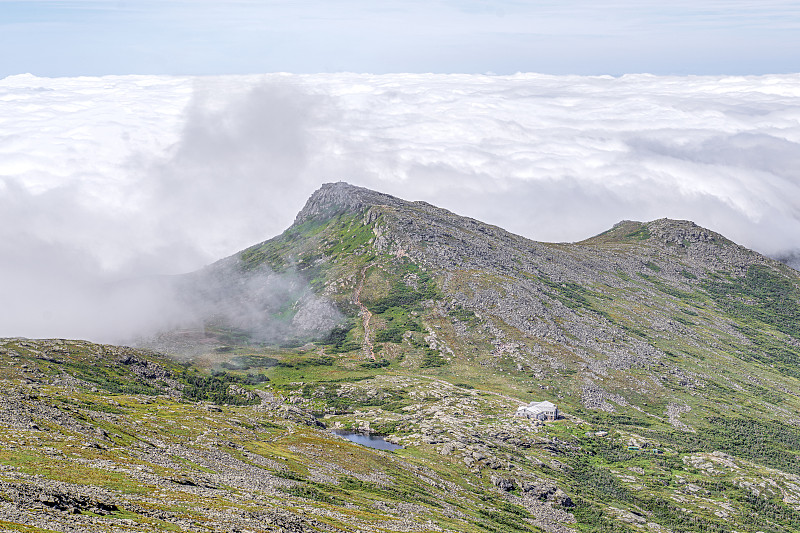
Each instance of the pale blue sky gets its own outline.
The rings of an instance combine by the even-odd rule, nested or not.
[[[527,2],[508,0],[441,0],[415,1],[310,0],[290,2],[243,0],[30,0],[20,1],[0,0],[0,77],[27,72],[42,76],[66,76],[119,74],[219,74],[273,72],[422,72],[596,74],[652,73],[657,74],[756,74],[800,72],[800,2],[783,0],[615,1],[572,0]]]

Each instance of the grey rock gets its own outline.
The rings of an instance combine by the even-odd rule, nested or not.
[[[516,488],[516,481],[512,478],[505,478],[498,476],[491,476],[491,481],[493,485],[499,488],[504,491],[509,492]]]

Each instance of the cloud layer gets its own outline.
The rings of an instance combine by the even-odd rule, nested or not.
[[[107,284],[119,279],[189,271],[281,232],[320,183],[341,179],[410,199],[425,200],[538,240],[575,241],[600,232],[622,219],[648,220],[663,217],[691,219],[763,253],[783,256],[800,248],[800,75],[749,77],[658,77],[640,74],[624,77],[423,75],[273,75],[197,78],[144,76],[47,79],[20,75],[0,80],[0,296],[0,335],[104,337],[126,333],[124,323],[113,329],[95,310],[123,308],[125,299],[105,301]],[[158,317],[159,301],[132,306],[125,323],[149,322],[140,316]]]

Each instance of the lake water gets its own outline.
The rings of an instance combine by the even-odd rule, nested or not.
[[[381,450],[386,450],[391,451],[402,448],[402,446],[388,442],[379,436],[343,430],[333,430],[333,433],[342,436],[355,443],[368,447]]]

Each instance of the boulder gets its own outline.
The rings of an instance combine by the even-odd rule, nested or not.
[[[491,482],[497,487],[504,491],[508,492],[514,490],[516,487],[516,481],[512,478],[505,478],[498,476],[491,476]]]

